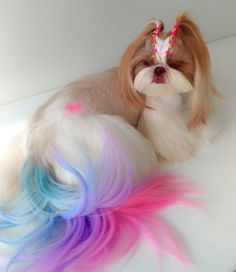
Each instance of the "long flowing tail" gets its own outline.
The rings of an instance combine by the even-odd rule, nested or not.
[[[181,244],[158,213],[169,207],[177,204],[194,205],[193,201],[187,200],[186,195],[193,192],[190,185],[180,182],[179,178],[171,174],[153,174],[148,178],[144,173],[154,167],[155,156],[148,144],[140,135],[123,121],[105,117],[99,124],[103,122],[106,129],[101,132],[101,140],[97,140],[93,152],[84,152],[85,148],[79,146],[77,138],[61,145],[62,141],[54,135],[54,140],[50,142],[44,156],[37,157],[29,154],[19,177],[20,193],[5,209],[0,210],[0,221],[1,241],[16,248],[16,252],[7,265],[4,271],[15,271],[16,266],[18,271],[52,272],[73,271],[77,272],[98,271],[103,270],[105,266],[125,255],[136,245],[140,237],[144,235],[154,244],[159,252],[164,251],[175,256],[182,261],[188,260],[183,251]],[[100,131],[96,127],[94,131]],[[62,135],[62,131],[56,135]]]

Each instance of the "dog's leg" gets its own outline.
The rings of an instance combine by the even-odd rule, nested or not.
[[[192,156],[195,151],[196,145],[196,139],[195,135],[192,131],[188,130],[186,126],[185,117],[180,105],[180,97],[171,95],[173,96],[166,96],[162,98],[154,99],[150,99],[146,102],[155,109],[145,109],[140,119],[138,127],[141,132],[151,141],[159,158],[161,162],[166,162],[164,161],[173,162],[182,161],[188,159]]]

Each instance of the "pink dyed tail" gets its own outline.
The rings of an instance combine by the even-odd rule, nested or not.
[[[177,177],[171,174],[164,174],[156,177],[137,187],[135,191],[130,196],[127,201],[114,211],[103,215],[110,224],[109,232],[106,232],[103,242],[97,247],[95,255],[100,257],[99,261],[95,257],[98,267],[103,267],[110,264],[123,256],[136,246],[141,237],[147,238],[150,243],[155,246],[158,259],[163,251],[172,255],[185,264],[190,262],[188,257],[180,240],[171,229],[167,223],[161,218],[160,213],[167,208],[180,204],[186,206],[198,206],[197,201],[189,200],[185,197],[189,194],[195,193],[195,191],[189,183],[177,182]],[[99,271],[97,270],[88,270],[84,267],[83,271]],[[75,269],[74,271],[79,271]]]
[[[188,200],[185,195],[195,193],[195,191],[190,184],[176,182],[177,177],[170,174],[164,174],[152,179],[140,187],[137,188],[126,202],[114,213],[117,218],[117,221],[126,221],[128,231],[135,231],[138,238],[142,234],[152,243],[154,244],[158,254],[162,251],[164,251],[174,256],[184,263],[189,262],[189,259],[186,254],[182,244],[168,225],[161,217],[159,213],[163,211],[167,208],[175,205],[198,206],[198,202],[193,200]],[[133,241],[136,242],[137,238]]]
[[[33,232],[26,236],[26,241],[18,251],[17,260],[21,261],[24,266],[21,270],[14,258],[5,271],[10,271],[11,265],[17,265],[17,271],[46,272],[60,272],[64,271],[77,272],[95,272],[102,271],[108,265],[122,257],[136,246],[141,237],[147,238],[155,247],[158,258],[163,251],[172,255],[185,263],[189,261],[180,241],[161,217],[159,214],[167,208],[178,204],[190,206],[196,206],[197,202],[186,198],[188,194],[195,193],[192,188],[188,183],[179,182],[177,177],[170,174],[163,174],[153,178],[143,183],[132,190],[129,196],[125,195],[124,202],[111,208],[98,208],[88,215],[83,215],[79,214],[68,217],[68,213],[58,214],[52,215],[51,211],[49,217],[41,215],[42,219],[48,220],[40,220],[38,225]],[[26,245],[30,245],[30,250],[25,250]]]

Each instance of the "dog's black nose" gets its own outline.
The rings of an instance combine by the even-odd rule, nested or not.
[[[157,66],[156,68],[155,66],[154,73],[155,75],[159,76],[165,73],[166,71],[164,67],[162,66]]]

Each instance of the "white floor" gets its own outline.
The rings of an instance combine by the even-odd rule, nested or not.
[[[204,199],[205,207],[202,211],[184,208],[177,208],[169,210],[165,215],[168,219],[172,223],[183,238],[193,259],[193,264],[187,267],[180,264],[170,257],[164,257],[161,268],[154,253],[150,247],[144,241],[140,246],[134,255],[122,262],[113,266],[109,271],[114,272],[122,271],[125,272],[155,272],[159,271],[170,272],[233,272],[236,267],[236,105],[236,57],[235,53],[236,43],[236,36],[222,40],[209,44],[213,65],[213,74],[217,87],[226,97],[226,101],[217,101],[217,111],[222,121],[222,130],[218,136],[211,145],[201,152],[193,159],[183,164],[169,167],[187,176],[187,178],[199,186],[202,192],[202,198]],[[52,92],[47,93],[5,105],[0,107],[0,129],[15,125],[23,120],[28,118],[30,115],[40,103],[50,96]],[[4,133],[0,133],[1,140],[4,136]]]

